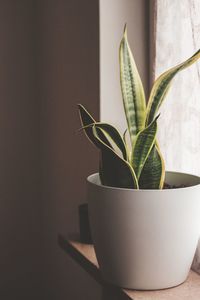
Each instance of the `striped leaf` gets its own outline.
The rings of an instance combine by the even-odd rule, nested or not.
[[[179,72],[190,66],[197,61],[200,57],[200,50],[198,50],[194,55],[184,62],[176,66],[165,72],[161,75],[158,78],[155,82],[152,89],[149,100],[147,108],[147,112],[146,125],[150,124],[154,118],[154,117],[161,105],[168,91],[172,80],[178,72]]]
[[[80,129],[86,130],[87,129],[90,127],[91,128],[95,125],[97,131],[98,131],[105,134],[109,139],[109,144],[111,140],[114,144],[114,145],[118,147],[124,159],[127,160],[127,151],[125,143],[118,130],[113,126],[107,123],[97,122],[93,123],[92,123],[86,126],[82,126]],[[112,148],[114,149],[113,146]]]
[[[142,170],[139,180],[139,188],[142,189],[161,189],[163,188],[165,173],[165,169],[164,162],[159,149],[157,145],[154,145],[150,153]]]
[[[133,167],[137,177],[139,179],[141,173],[147,159],[150,153],[153,146],[154,146],[157,130],[157,120],[159,116],[157,116],[153,122],[147,127],[143,130],[139,132],[136,138],[136,141],[132,152],[131,163]]]
[[[138,183],[134,171],[129,163],[123,159],[111,148],[104,143],[99,136],[96,129],[97,129],[95,124],[92,128],[92,130],[95,140],[96,138],[96,143],[97,147],[101,150],[101,176],[102,184],[109,186],[124,188],[132,188],[137,189],[138,187]]]
[[[138,132],[144,128],[145,121],[146,105],[144,91],[143,87],[136,65],[131,51],[128,43],[126,25],[123,36],[120,45],[119,55],[120,61],[120,78],[122,94],[124,107],[131,141],[133,143]]]
[[[125,144],[126,145],[127,145],[126,138],[127,129],[126,129],[123,134],[123,140]]]
[[[127,160],[127,152],[125,144],[120,134],[117,129],[113,126],[107,123],[103,123],[97,122],[96,124],[95,122],[95,127],[103,130],[114,143],[120,150],[122,154],[124,159]]]
[[[83,105],[79,104],[78,105],[79,113],[82,126],[87,137],[95,146],[96,144],[96,139],[95,139],[93,134],[91,125],[95,123],[96,123],[95,119],[93,118],[85,108]],[[108,146],[112,148],[112,146],[108,140],[105,135],[102,131],[103,130],[97,129],[97,131],[102,141],[108,145]]]

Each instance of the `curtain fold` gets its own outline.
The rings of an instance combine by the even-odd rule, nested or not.
[[[199,62],[180,74],[173,82],[168,95],[161,109],[161,113],[159,131],[158,135],[161,148],[166,164],[166,170],[180,171],[200,175],[200,81],[200,64]],[[200,0],[187,0],[183,1],[175,0],[154,0],[152,5],[154,26],[152,26],[154,38],[152,48],[153,66],[152,79],[156,78],[164,71],[188,58],[200,48]],[[200,242],[195,257],[193,264],[193,268],[200,273]]]

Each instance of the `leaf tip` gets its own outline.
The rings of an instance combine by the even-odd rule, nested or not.
[[[157,121],[161,114],[160,112],[156,117],[155,120]]]
[[[125,23],[124,28],[123,34],[126,39],[127,37],[127,23]]]
[[[78,103],[77,104],[78,109],[79,109],[83,108],[82,104]]]

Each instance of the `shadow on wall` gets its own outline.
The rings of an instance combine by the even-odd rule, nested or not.
[[[25,298],[28,294],[30,299],[38,294],[34,292],[40,290],[41,276],[40,278],[41,256],[41,220],[42,208],[39,191],[39,179],[38,175],[39,165],[39,103],[36,97],[35,82],[35,30],[34,25],[35,19],[33,1],[0,1],[0,37],[1,41],[0,54],[0,136],[1,140],[0,147],[0,239],[0,300]]]
[[[84,178],[91,172],[96,170],[97,162],[96,152],[90,146],[82,135],[77,136],[76,131],[80,126],[77,112],[76,103],[81,101],[98,115],[98,1],[53,1],[9,0],[0,2],[0,35],[3,42],[0,52],[0,134],[2,142],[0,148],[1,181],[0,222],[1,239],[0,246],[0,298],[4,300],[17,299],[39,299],[41,294],[41,299],[79,299],[83,290],[88,300],[92,294],[89,290],[90,280],[79,271],[57,246],[57,232],[65,233],[77,230],[78,213],[77,208],[79,203],[85,200],[85,185]],[[80,284],[77,276],[80,272]],[[81,282],[85,286],[81,289]]]
[[[42,200],[44,205],[44,224],[45,290],[49,299],[79,299],[83,297],[87,299],[98,298],[98,284],[91,283],[91,279],[73,263],[57,246],[57,234],[78,231],[78,205],[85,200],[85,177],[97,169],[98,163],[96,150],[92,148],[81,132],[77,134],[77,130],[80,126],[76,104],[80,102],[85,104],[98,118],[99,97],[99,72],[98,59],[99,55],[98,36],[98,1],[74,1],[40,1],[38,7],[38,26],[40,33],[39,53],[40,53],[38,65],[40,70],[39,77],[40,119],[41,133],[40,132]]]

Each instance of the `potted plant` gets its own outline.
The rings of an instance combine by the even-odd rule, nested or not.
[[[169,89],[171,83],[176,74],[196,62],[200,57],[200,50],[184,62],[160,75],[153,85],[147,106],[141,80],[128,43],[127,32],[125,28],[119,51],[120,63],[120,77],[122,94],[128,129],[122,137],[116,128],[109,124],[101,122],[96,122],[83,106],[79,104],[79,111],[83,129],[87,137],[100,151],[99,173],[87,177],[90,226],[98,262],[104,279],[116,285],[127,288],[144,290],[168,288],[184,282],[188,274],[196,248],[200,232],[200,178],[194,175],[172,172],[166,172],[162,156],[156,136],[157,130],[158,111]]]

